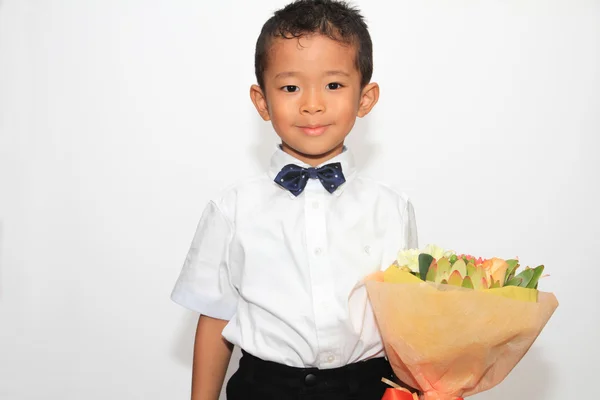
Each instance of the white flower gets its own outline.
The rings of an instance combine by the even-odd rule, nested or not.
[[[421,252],[419,249],[410,249],[399,252],[397,258],[397,263],[399,267],[408,267],[411,271],[415,272],[419,272],[419,266],[418,257]]]
[[[422,252],[431,255],[434,259],[439,260],[440,258],[453,256],[451,255],[455,254],[455,252],[451,250],[445,250],[442,248],[438,246],[432,244],[428,244]]]
[[[419,272],[419,262],[418,258],[420,254],[425,253],[430,255],[437,260],[443,257],[451,257],[455,252],[451,250],[446,250],[438,246],[430,244],[423,249],[410,249],[399,252],[397,258],[396,262],[399,267],[405,267],[409,268],[412,272]]]

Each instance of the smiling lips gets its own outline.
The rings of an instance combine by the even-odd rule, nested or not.
[[[319,136],[323,134],[327,129],[330,125],[307,125],[305,126],[299,126],[299,127],[306,135],[311,136]]]

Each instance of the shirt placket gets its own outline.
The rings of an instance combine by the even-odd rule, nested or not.
[[[313,306],[318,346],[318,363],[321,368],[332,368],[340,365],[340,356],[339,351],[341,339],[337,331],[337,319],[335,311],[335,295],[334,278],[330,264],[331,256],[328,251],[326,216],[326,196],[331,194],[326,192],[318,180],[309,180],[305,193],[306,238],[308,249],[308,255],[312,292]]]

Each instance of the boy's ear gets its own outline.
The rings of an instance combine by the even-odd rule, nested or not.
[[[357,114],[357,116],[362,118],[368,114],[372,109],[378,101],[379,97],[379,85],[374,82],[368,84],[362,89],[359,107]]]
[[[255,107],[260,115],[265,121],[269,121],[270,119],[266,97],[263,92],[259,85],[252,85],[250,89],[250,96],[253,103]]]

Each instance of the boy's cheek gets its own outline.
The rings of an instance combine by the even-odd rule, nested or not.
[[[297,114],[299,116],[299,109],[297,105],[291,102],[287,101],[288,102],[276,102],[272,103],[270,110],[270,114],[272,119],[278,120],[282,122],[287,121],[292,122]]]

